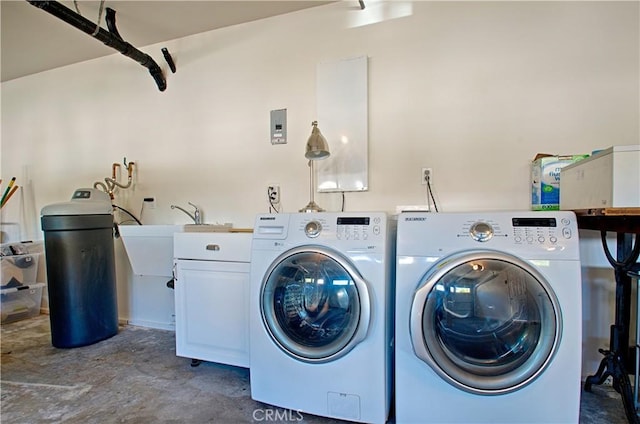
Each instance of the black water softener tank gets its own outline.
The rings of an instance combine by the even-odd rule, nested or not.
[[[44,234],[46,264],[49,300],[49,308],[52,345],[61,348],[69,348],[87,345],[103,340],[117,334],[118,325],[112,205],[108,194],[100,190],[88,188],[76,190],[69,202],[59,203],[46,206],[41,210],[41,221]]]

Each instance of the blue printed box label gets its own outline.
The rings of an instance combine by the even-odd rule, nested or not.
[[[532,184],[531,201],[532,210],[555,210],[559,209],[560,191],[560,173],[562,168],[588,156],[589,155],[576,155],[574,156],[552,156],[539,158],[533,162],[532,167],[531,180]]]

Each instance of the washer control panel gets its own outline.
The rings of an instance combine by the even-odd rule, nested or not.
[[[318,221],[313,220],[309,222],[305,225],[304,230],[305,233],[308,237],[313,238],[317,237],[320,233],[322,229],[322,224]]]
[[[301,231],[309,238],[316,238],[323,234],[326,236],[332,236],[339,240],[350,241],[365,241],[375,239],[379,236],[384,236],[383,229],[385,224],[384,219],[380,216],[343,216],[339,215],[328,219],[317,215],[301,221]]]
[[[336,238],[344,240],[368,240],[370,237],[379,235],[381,230],[381,217],[337,217],[337,229]]]

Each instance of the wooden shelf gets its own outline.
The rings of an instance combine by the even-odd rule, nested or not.
[[[579,216],[640,216],[640,207],[627,207],[623,208],[596,208],[588,209],[574,210],[575,214]]]
[[[633,208],[598,208],[579,210],[574,210],[577,216],[578,228],[583,229],[602,231],[607,231],[632,234],[640,234],[640,208],[633,207]]]

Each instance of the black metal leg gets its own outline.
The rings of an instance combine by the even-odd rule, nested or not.
[[[600,349],[599,348],[599,352],[605,356],[601,361],[598,369],[595,374],[586,378],[584,388],[585,391],[591,391],[591,386],[594,384],[599,385],[603,384],[608,377],[612,375],[613,363],[612,355],[611,351]]]
[[[616,287],[615,324],[611,326],[610,341],[610,350],[599,350],[604,356],[596,373],[586,379],[584,389],[589,392],[593,384],[602,384],[610,375],[613,380],[613,387],[621,396],[627,419],[629,423],[640,424],[635,405],[627,367],[629,355],[629,333],[631,286],[631,279],[627,272],[637,261],[640,244],[637,234],[633,244],[633,234],[617,233],[617,260],[611,256],[606,241],[606,232],[602,231],[602,242],[605,253],[615,272]]]
[[[600,385],[611,375],[614,389],[620,394],[627,419],[629,423],[636,424],[640,423],[636,410],[633,396],[633,392],[627,371],[620,357],[613,352],[608,350],[604,350],[600,349],[599,352],[606,356],[602,360],[598,369],[595,375],[587,377],[584,386],[584,391],[591,391],[592,384]]]
[[[617,387],[615,383],[617,379],[614,379],[614,387],[618,393],[622,394],[621,395],[626,416],[629,422],[636,424],[640,423],[640,419],[638,417],[634,399],[632,387],[626,370],[623,365],[620,370],[622,377],[617,380]]]

